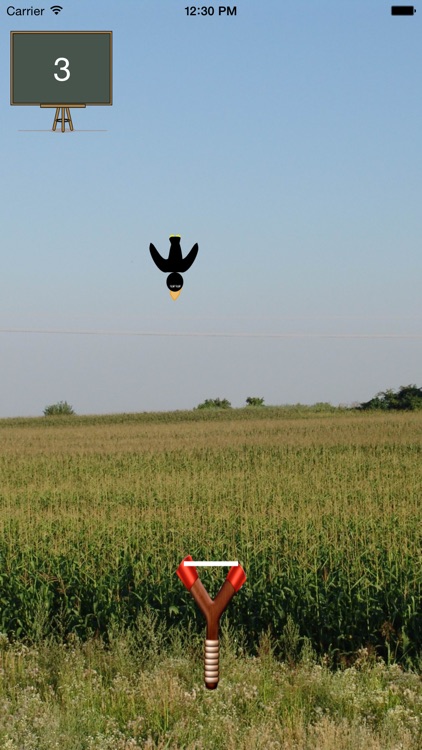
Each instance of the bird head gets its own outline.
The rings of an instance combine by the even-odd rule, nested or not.
[[[178,273],[174,272],[169,275],[166,281],[167,287],[169,288],[171,297],[175,300],[179,295],[183,286],[183,280],[182,276]]]

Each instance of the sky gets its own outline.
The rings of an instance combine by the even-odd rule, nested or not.
[[[183,0],[88,0],[61,0],[62,10],[56,17],[48,4],[42,17],[9,16],[3,3],[0,36],[0,200],[2,272],[0,283],[0,417],[39,416],[47,405],[66,399],[78,414],[93,414],[191,409],[208,398],[227,398],[234,407],[244,406],[247,396],[263,397],[266,404],[330,402],[335,405],[367,401],[379,391],[413,383],[422,386],[422,305],[421,301],[422,177],[421,139],[422,8],[412,17],[393,17],[387,0],[236,0],[236,16],[218,15],[218,3],[212,16],[188,15]],[[75,132],[52,132],[53,110],[10,105],[10,31],[113,31],[113,105],[72,110]],[[185,255],[197,241],[199,256],[186,274],[180,298],[171,300],[164,275],[150,259],[149,243],[167,256],[170,234],[179,234]]]

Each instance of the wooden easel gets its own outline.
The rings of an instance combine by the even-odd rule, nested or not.
[[[41,108],[55,108],[56,110],[52,130],[56,131],[59,120],[61,124],[61,131],[62,133],[66,131],[66,121],[69,125],[70,132],[74,130],[72,119],[70,111],[70,107],[77,108],[84,108],[87,106],[84,104],[61,105],[53,104],[40,104]]]

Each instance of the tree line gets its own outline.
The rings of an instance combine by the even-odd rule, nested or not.
[[[356,405],[350,408],[357,410],[381,410],[385,411],[398,410],[415,410],[422,409],[422,388],[418,388],[415,384],[414,385],[402,386],[395,392],[391,389],[377,393],[371,400]],[[66,402],[61,401],[52,405],[46,406],[43,412],[45,416],[60,415],[71,415],[75,414],[73,407]],[[233,407],[228,399],[215,398],[213,399],[207,399],[193,409],[228,409]],[[246,405],[250,407],[265,407],[264,398],[260,397],[246,397]],[[330,410],[336,410],[331,404],[324,402],[319,402],[312,407],[317,411]]]

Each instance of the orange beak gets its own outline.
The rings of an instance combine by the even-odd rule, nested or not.
[[[176,300],[180,294],[181,293],[181,289],[178,291],[174,292],[170,290],[170,294],[173,300]]]

